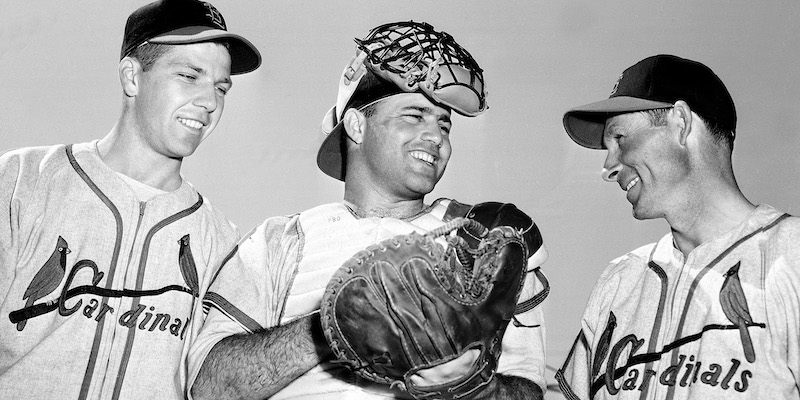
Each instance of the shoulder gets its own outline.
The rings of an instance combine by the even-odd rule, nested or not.
[[[216,235],[226,239],[226,241],[231,241],[235,244],[239,239],[239,228],[231,221],[211,202],[209,198],[197,192],[194,192],[202,199],[203,203],[201,209],[209,222],[215,229]]]
[[[45,169],[50,165],[66,160],[66,145],[52,145],[48,146],[26,147],[22,148],[7,150],[0,154],[0,165],[3,169],[15,166],[20,169],[24,167],[34,167],[40,171]]]
[[[49,182],[53,182],[58,177],[71,171],[64,145],[55,145],[53,146],[27,147],[7,151],[0,156],[0,181],[9,194],[21,198],[28,196],[34,196],[37,189],[49,190]],[[14,186],[13,190],[6,189]]]
[[[778,240],[784,240],[793,241],[796,243],[800,242],[800,217],[778,212],[779,215],[774,219],[774,228],[767,231]]]
[[[800,218],[771,209],[774,215],[771,221],[767,223],[760,246],[762,261],[771,278],[783,281],[780,285],[790,284],[800,286],[800,245]]]
[[[266,219],[244,236],[240,244],[242,251],[249,249],[267,246],[271,243],[278,243],[289,238],[298,238],[301,233],[299,225],[299,214],[284,216],[274,216]]]
[[[647,269],[648,262],[653,251],[657,243],[651,243],[642,246],[614,259],[608,263],[598,279],[598,286],[609,284],[613,284],[622,277],[629,279]]]
[[[760,216],[764,227],[762,248],[766,252],[774,252],[787,253],[792,255],[796,261],[800,256],[800,246],[796,245],[800,242],[800,218],[777,210],[767,205],[759,205]]]

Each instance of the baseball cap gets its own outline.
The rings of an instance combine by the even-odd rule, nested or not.
[[[423,22],[404,21],[386,24],[376,27],[363,39],[356,38],[357,53],[345,67],[340,78],[336,104],[324,115],[321,128],[325,136],[317,155],[317,165],[325,174],[343,181],[346,147],[344,128],[341,120],[349,108],[361,109],[382,99],[401,93],[422,93],[434,103],[468,117],[479,115],[487,109],[483,71],[469,53],[464,49],[447,33],[435,31],[431,25]]]
[[[708,67],[698,62],[671,55],[660,54],[646,58],[623,71],[615,85],[608,99],[574,108],[564,114],[563,123],[566,131],[573,141],[582,146],[593,149],[605,149],[602,139],[606,120],[616,115],[647,110],[670,107],[678,100],[684,100],[691,109],[704,119],[715,122],[721,129],[735,131],[737,118],[733,99],[720,78]]]
[[[242,74],[256,70],[261,64],[261,54],[251,42],[239,35],[228,32],[225,21],[221,13],[210,3],[193,0],[160,0],[146,5],[133,12],[128,18],[125,29],[120,59],[128,55],[133,49],[145,43],[172,44],[188,44],[211,41],[224,41],[228,43],[231,60],[231,75]]]

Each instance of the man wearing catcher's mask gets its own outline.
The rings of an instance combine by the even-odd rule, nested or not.
[[[323,119],[324,139],[316,161],[322,172],[345,183],[344,201],[316,207],[294,215],[267,219],[243,240],[236,255],[222,268],[204,301],[210,314],[190,353],[189,383],[194,398],[365,398],[541,398],[544,386],[545,344],[542,304],[549,287],[539,267],[547,257],[537,226],[512,204],[490,202],[471,206],[448,199],[423,202],[442,176],[451,154],[451,111],[471,118],[486,110],[483,72],[470,54],[447,35],[424,23],[403,22],[378,26],[365,39],[356,39],[357,53],[341,75],[337,103]]]

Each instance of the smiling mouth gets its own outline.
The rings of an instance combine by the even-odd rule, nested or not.
[[[412,151],[410,154],[412,157],[427,163],[431,165],[433,165],[435,161],[435,157],[427,153],[420,151]]]
[[[178,121],[185,125],[186,126],[195,129],[201,129],[204,125],[204,124],[198,121],[189,119],[182,118],[178,118]]]
[[[637,177],[632,180],[626,185],[625,190],[626,191],[628,191],[635,185],[640,181],[640,177],[637,176]]]

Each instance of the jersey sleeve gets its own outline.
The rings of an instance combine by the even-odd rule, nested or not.
[[[610,284],[610,275],[614,262],[611,263],[598,280],[590,296],[581,319],[581,328],[562,366],[556,373],[555,377],[562,393],[566,399],[571,400],[581,399],[586,400],[592,398],[591,393],[592,379],[597,374],[593,370],[594,345],[596,336],[604,327],[599,325],[608,323],[604,317],[602,322],[599,318],[601,314],[599,310],[603,295],[606,291],[605,287]]]
[[[778,239],[770,243],[763,254],[768,272],[765,284],[766,296],[766,305],[770,334],[774,337],[770,359],[774,363],[778,364],[778,360],[785,360],[785,364],[792,375],[796,386],[800,388],[800,245],[800,218],[790,218],[781,229],[777,235]],[[782,369],[783,365],[775,365]]]
[[[529,303],[510,321],[502,340],[502,352],[499,360],[497,373],[505,375],[513,375],[531,380],[541,388],[542,392],[546,391],[545,366],[546,334],[543,307],[543,303],[549,291],[549,284],[540,268],[547,258],[547,252],[545,247],[542,243],[535,253],[529,257],[526,277],[520,297],[520,304]]]
[[[237,334],[252,333],[276,326],[280,321],[287,292],[295,272],[298,253],[301,246],[296,218],[276,217],[267,220],[252,231],[241,240],[235,253],[218,272],[203,300],[203,313],[207,314],[196,338],[192,344],[188,358],[188,389],[192,386],[207,355],[216,344],[226,337]]]

